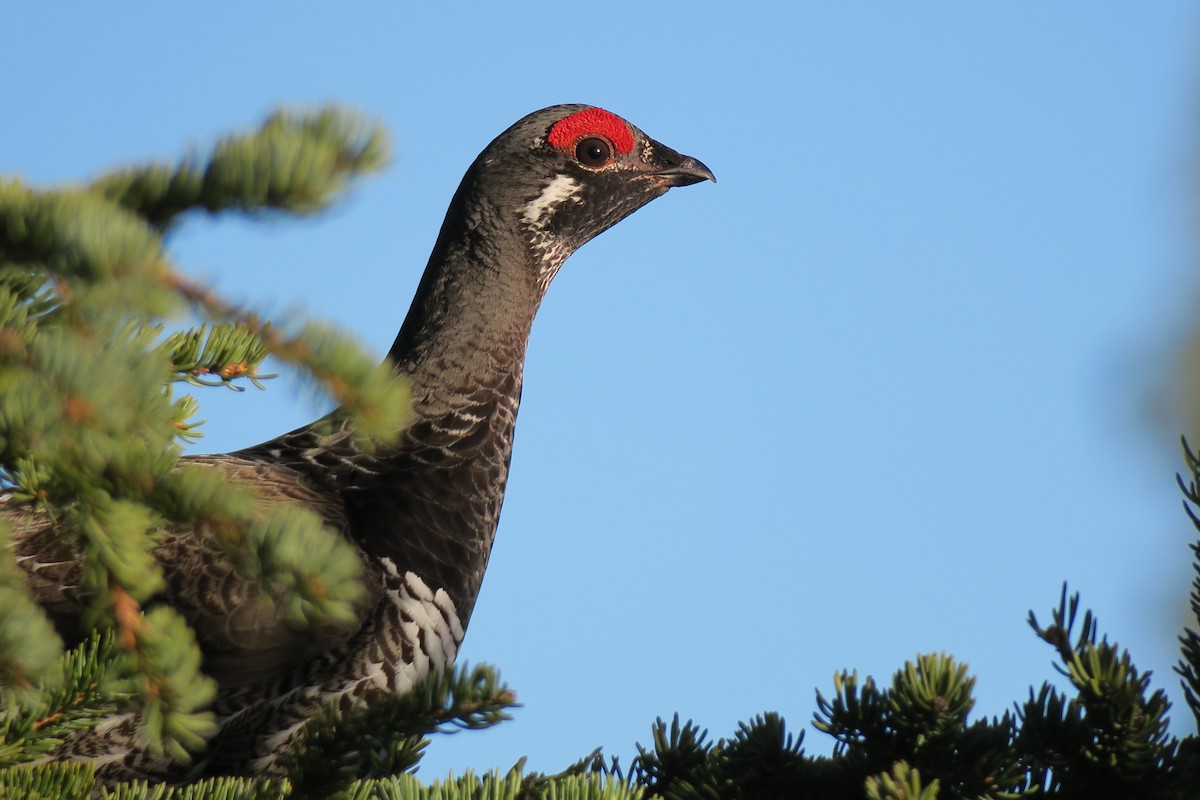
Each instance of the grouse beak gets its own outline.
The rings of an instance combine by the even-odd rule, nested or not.
[[[715,176],[707,166],[698,160],[689,156],[681,156],[682,160],[678,165],[657,173],[670,179],[670,186],[679,187],[691,185],[707,180],[716,182]]]
[[[708,167],[697,159],[683,155],[657,142],[653,142],[653,154],[651,162],[654,166],[650,174],[662,179],[662,183],[668,187],[683,187],[709,180],[716,182],[716,178]]]

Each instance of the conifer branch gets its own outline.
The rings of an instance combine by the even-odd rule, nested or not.
[[[0,689],[7,694],[0,706],[23,705],[35,701],[48,687],[43,682],[63,653],[62,642],[44,613],[29,598],[23,587],[23,580],[7,548],[0,547]],[[8,540],[7,531],[0,530],[0,545]],[[6,522],[0,519],[0,527],[6,527]]]
[[[221,385],[240,391],[235,381],[243,377],[259,388],[264,388],[261,381],[277,376],[260,374],[258,368],[269,353],[261,338],[256,332],[244,326],[235,324],[218,324],[209,329],[208,325],[174,333],[163,343],[178,379],[197,386]]]
[[[877,776],[868,777],[866,781],[866,800],[938,800],[939,782],[935,779],[927,785],[923,784],[919,771],[910,767],[906,762],[900,761],[895,763],[890,772],[884,772]]]
[[[9,285],[41,280],[53,286],[64,311],[76,325],[86,322],[88,317],[115,318],[132,314],[150,317],[171,313],[178,302],[153,279],[172,270],[163,253],[162,236],[133,214],[84,189],[35,191],[14,180],[0,180],[0,273]],[[23,279],[14,275],[24,271],[31,277]]]
[[[67,762],[41,765],[36,770],[23,767],[12,767],[0,770],[0,797],[27,800],[90,800],[94,786],[94,765],[86,762]]]
[[[226,321],[250,333],[261,342],[264,350],[282,361],[302,367],[327,390],[345,414],[353,419],[355,428],[363,438],[383,443],[401,429],[410,417],[407,389],[392,373],[390,367],[367,357],[345,337],[318,323],[303,324],[296,333],[286,335],[254,313],[226,300],[211,290],[179,274],[171,274],[165,278],[172,290],[179,293],[209,318]]]
[[[715,789],[723,788],[724,781],[719,778],[719,765],[709,758],[714,749],[706,730],[702,730],[690,720],[681,725],[679,715],[675,714],[669,730],[661,717],[652,725],[653,749],[644,748],[641,744],[637,745],[638,754],[631,765],[631,778],[644,787],[649,796],[678,797],[700,796],[699,791],[702,787],[711,786]],[[713,796],[721,796],[713,791]]]
[[[1167,733],[1169,703],[1162,689],[1149,693],[1149,675],[1138,672],[1128,653],[1099,635],[1097,622],[1090,611],[1085,611],[1079,624],[1079,595],[1069,595],[1065,583],[1058,608],[1053,610],[1051,624],[1041,627],[1032,611],[1028,622],[1039,636],[1054,647],[1061,663],[1054,665],[1074,686],[1078,694],[1069,700],[1047,685],[1023,707],[1018,747],[1028,755],[1039,784],[1082,787],[1142,786],[1150,797],[1156,785],[1163,787],[1175,766],[1177,744]]]
[[[514,692],[500,681],[494,669],[482,664],[473,668],[462,665],[432,673],[408,693],[377,698],[370,705],[345,712],[333,707],[306,725],[301,743],[289,757],[288,773],[296,787],[297,798],[321,798],[347,787],[351,781],[395,775],[414,768],[428,742],[425,735],[449,729],[484,729],[510,718],[507,710],[517,706]]]
[[[1181,677],[1186,701],[1195,721],[1196,728],[1200,730],[1200,632],[1192,628],[1186,628],[1179,638],[1181,646],[1181,659],[1175,670]],[[1200,458],[1191,449],[1185,439],[1180,439],[1186,464],[1190,476],[1187,482],[1177,474],[1177,482],[1184,496],[1183,507],[1196,530],[1200,533],[1200,518],[1195,510],[1200,506]],[[1189,604],[1193,619],[1200,623],[1200,538],[1190,546],[1193,552],[1193,579],[1189,596]]]
[[[105,793],[105,800],[284,800],[292,795],[290,784],[285,780],[218,777],[195,782],[184,786],[169,786],[165,784],[148,785],[144,782],[120,784],[114,789]]]
[[[598,775],[571,775],[555,781],[534,786],[516,769],[502,774],[495,770],[481,776],[468,769],[462,776],[434,781],[426,787],[410,774],[387,779],[363,781],[331,797],[335,800],[595,800],[637,800],[642,797],[642,790],[617,781],[608,780]]]
[[[212,213],[228,210],[251,212],[273,209],[296,213],[312,213],[330,205],[354,178],[378,170],[385,164],[391,147],[383,128],[347,111],[333,107],[306,113],[279,112],[272,115],[257,130],[223,139],[208,155],[196,154],[174,165],[153,165],[116,171],[94,181],[91,188],[143,218],[161,231],[171,226],[181,214],[196,207]]]
[[[121,702],[137,697],[144,735],[180,761],[202,744],[213,722],[203,709],[214,687],[202,674],[195,639],[174,610],[142,607],[163,589],[162,573],[152,553],[163,523],[208,525],[249,581],[257,580],[283,616],[298,626],[348,620],[363,592],[354,549],[327,532],[315,514],[288,508],[262,510],[251,491],[229,491],[218,476],[176,470],[181,440],[196,438],[195,399],[172,397],[172,382],[235,384],[241,378],[257,384],[268,347],[259,336],[270,327],[229,322],[162,338],[161,318],[189,304],[197,288],[182,289],[163,244],[162,231],[188,208],[310,212],[329,204],[355,176],[380,167],[387,155],[386,139],[379,128],[334,108],[307,114],[276,114],[257,131],[220,142],[207,157],[187,157],[177,165],[116,171],[88,186],[39,191],[12,180],[0,180],[0,487],[12,496],[6,512],[31,525],[52,521],[58,528],[53,548],[87,557],[76,582],[82,626],[113,626],[123,647],[114,658],[139,677]],[[308,327],[298,337],[278,338],[280,350],[330,384],[367,426],[363,438],[397,428],[407,412],[407,394],[389,374],[342,336],[329,346]],[[0,599],[13,598],[0,608],[0,675],[6,682],[5,719],[12,724],[38,690],[34,678],[61,651],[41,612],[30,605],[11,561],[0,560]],[[71,715],[54,712],[44,718],[47,731]],[[366,391],[350,388],[365,374]],[[39,752],[30,739],[25,755]]]
[[[265,506],[255,491],[231,481],[223,469],[184,464],[158,481],[150,497],[170,520],[204,527],[243,576],[261,586],[261,600],[280,603],[279,612],[299,628],[326,622],[343,623],[353,618],[355,604],[363,597],[360,562],[354,548],[325,527],[325,523],[314,510],[291,504],[273,504]]]
[[[41,679],[41,696],[24,702],[5,703],[0,721],[0,768],[38,759],[73,732],[94,726],[120,702],[129,701],[135,690],[127,678],[127,666],[111,632],[92,635],[87,641],[65,654]]]

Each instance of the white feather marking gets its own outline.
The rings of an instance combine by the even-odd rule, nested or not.
[[[394,561],[384,556],[379,561],[389,577],[400,579],[400,583],[386,590],[389,600],[400,612],[398,636],[407,644],[406,649],[413,655],[410,663],[399,662],[390,666],[394,677],[390,688],[394,692],[406,692],[432,669],[440,669],[453,664],[464,635],[463,625],[448,594],[440,587],[435,593],[419,575],[410,571],[401,574]],[[344,687],[331,687],[335,694],[345,691]],[[373,674],[367,678],[378,681]]]
[[[401,608],[418,627],[422,629],[430,629],[434,627],[436,623],[429,613],[429,604],[410,598],[404,598],[402,594]]]
[[[576,198],[582,188],[580,184],[572,178],[564,174],[560,174],[555,176],[537,197],[525,205],[522,222],[535,230],[540,230],[545,227],[550,216],[556,208],[566,201]]]
[[[443,639],[440,631],[434,627],[428,627],[424,629],[424,637],[423,647],[428,653],[432,663],[437,664],[446,665],[451,662],[443,648]]]
[[[414,597],[425,602],[432,601],[434,596],[433,592],[423,580],[413,572],[406,572],[404,577],[406,586]]]
[[[461,642],[465,634],[457,613],[449,596],[443,589],[439,589],[435,596],[434,601],[443,614],[444,618],[449,622],[451,633],[456,643]]]
[[[303,718],[288,726],[274,733],[265,740],[267,748],[273,751],[281,749],[307,722],[307,720]],[[261,761],[274,760],[275,754],[257,760]]]
[[[401,630],[407,642],[416,642],[420,634],[420,627],[416,622],[406,621],[401,623]]]

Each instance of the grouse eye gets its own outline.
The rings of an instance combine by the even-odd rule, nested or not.
[[[612,146],[607,140],[599,137],[587,137],[579,141],[576,146],[575,153],[576,160],[584,166],[594,168],[604,167],[611,160],[613,151]]]

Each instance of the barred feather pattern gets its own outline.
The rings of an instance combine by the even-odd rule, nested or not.
[[[399,565],[391,557],[362,554],[366,592],[355,627],[325,626],[308,630],[292,629],[281,620],[275,606],[258,598],[262,588],[244,579],[220,555],[209,531],[202,526],[167,529],[154,555],[171,569],[164,598],[188,616],[206,653],[205,668],[222,683],[214,707],[219,731],[202,760],[184,769],[146,748],[135,713],[116,713],[93,728],[70,735],[50,756],[57,760],[95,759],[98,778],[105,783],[134,779],[171,780],[214,774],[282,774],[280,764],[309,719],[332,703],[345,710],[379,696],[406,692],[432,671],[452,665],[464,636],[466,618],[446,589]],[[68,636],[65,620],[78,620],[88,599],[79,592],[83,562],[63,548],[59,534],[45,518],[19,506],[0,509],[18,520],[12,545],[34,594]],[[255,463],[226,456],[202,456],[187,461],[226,470],[244,480],[253,474],[255,487],[269,489],[265,502],[307,502],[323,509],[327,522],[346,526],[344,506],[290,468]],[[479,534],[489,545],[499,514],[498,502],[494,516],[477,520],[478,528],[457,534]],[[421,543],[417,536],[409,544],[407,564],[423,561],[411,546]],[[491,490],[502,496],[502,485]],[[475,585],[467,602],[473,604]]]
[[[429,673],[452,665],[466,631],[448,595],[442,590],[433,591],[414,572],[400,573],[394,564],[387,563],[386,600],[347,645],[330,651],[269,688],[260,684],[223,694],[215,706],[220,734],[204,757],[185,771],[140,745],[137,716],[127,713],[112,716],[91,731],[70,738],[56,754],[61,758],[94,758],[99,781],[182,779],[224,774],[285,775],[282,764],[308,721],[320,710],[332,705],[345,712],[376,697],[407,692]]]
[[[280,617],[275,599],[262,600],[260,585],[244,578],[223,555],[212,531],[205,524],[169,527],[164,530],[153,555],[163,565],[167,584],[161,599],[180,610],[196,630],[207,670],[221,685],[213,708],[219,729],[199,762],[183,768],[147,748],[138,731],[138,716],[122,712],[66,738],[50,757],[60,760],[94,759],[100,781],[173,780],[221,774],[281,774],[282,764],[307,721],[331,703],[344,710],[382,695],[407,692],[426,674],[453,664],[482,579],[500,514],[519,403],[524,342],[502,350],[509,358],[495,370],[476,371],[466,387],[439,386],[436,392],[420,391],[426,380],[420,369],[410,369],[417,418],[393,448],[366,452],[336,415],[241,452],[181,459],[188,466],[223,470],[231,481],[254,486],[264,504],[300,503],[319,512],[328,526],[358,545],[366,590],[352,627],[329,625],[297,630]],[[15,534],[10,543],[34,596],[69,640],[85,633],[71,629],[89,602],[80,590],[83,564],[48,518],[23,505],[0,505]]]
[[[482,579],[501,509],[520,394],[521,350],[515,351],[504,380],[486,380],[492,392],[439,392],[441,402],[458,408],[417,403],[418,421],[406,430],[398,447],[384,452],[362,453],[347,430],[327,419],[240,453],[187,458],[187,463],[226,470],[232,478],[256,486],[266,503],[301,502],[320,511],[328,524],[359,546],[366,589],[355,628],[331,626],[298,631],[283,623],[272,604],[258,601],[260,587],[242,577],[220,554],[210,532],[202,526],[167,529],[154,554],[168,569],[165,600],[181,610],[196,628],[205,656],[205,669],[222,684],[214,706],[219,730],[199,762],[185,769],[147,749],[137,733],[137,717],[123,713],[68,738],[53,754],[58,759],[94,758],[101,781],[179,779],[222,774],[282,775],[282,764],[307,721],[331,703],[345,710],[379,696],[409,691],[426,674],[453,664]],[[63,556],[53,559],[58,567],[43,576],[42,606],[74,597],[75,608],[58,607],[59,618],[78,619],[84,599],[63,590],[79,584],[80,561]],[[47,525],[38,536],[15,539],[20,552],[48,553],[53,529]]]
[[[350,642],[305,665],[304,669],[288,677],[292,686],[278,685],[267,691],[268,700],[263,700],[262,687],[256,686],[223,696],[216,706],[222,733],[194,774],[249,774],[282,776],[281,756],[289,752],[306,722],[320,709],[335,704],[342,712],[382,695],[406,693],[432,671],[452,666],[466,631],[450,597],[443,589],[433,590],[414,572],[401,573],[392,561],[384,558],[386,599]]]

